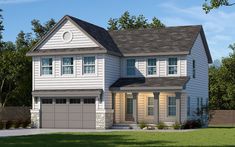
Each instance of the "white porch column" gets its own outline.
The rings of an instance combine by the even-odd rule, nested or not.
[[[176,100],[176,110],[177,110],[176,114],[178,123],[181,123],[181,92],[175,92]]]
[[[159,122],[159,98],[160,92],[153,92],[154,98],[154,121],[157,125]]]
[[[132,93],[133,99],[133,114],[134,120],[137,124],[138,122],[138,93]]]

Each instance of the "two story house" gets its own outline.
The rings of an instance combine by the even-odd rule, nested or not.
[[[75,128],[104,129],[109,128],[114,124],[135,124],[142,122],[153,124],[157,124],[163,122],[170,124],[177,122],[182,123],[187,120],[197,118],[197,111],[204,106],[208,104],[208,65],[212,60],[205,36],[202,26],[183,26],[160,28],[150,28],[108,31],[101,27],[67,15],[60,20],[50,32],[45,35],[27,55],[32,57],[32,103],[31,118],[34,125],[40,128]]]

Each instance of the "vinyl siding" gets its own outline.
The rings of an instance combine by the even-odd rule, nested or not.
[[[152,76],[151,74],[151,77],[167,77],[168,75],[167,76],[168,68],[167,70],[168,62],[168,58],[171,57],[177,57],[178,59],[178,72],[176,76],[185,76],[187,75],[186,68],[187,61],[186,60],[186,56],[160,56],[154,57],[155,56],[151,57],[140,57],[126,58],[122,58],[121,65],[122,63],[121,72],[121,76],[124,77],[147,77],[150,75],[147,75],[147,62],[148,58],[156,58],[157,60],[157,64],[156,62],[157,68],[157,74]],[[135,65],[136,69],[135,73],[137,74],[134,76],[127,76],[126,69],[126,63],[127,59],[135,59],[136,63]]]
[[[83,56],[77,55],[74,56],[74,74],[70,76],[67,76],[61,75],[61,58],[64,56],[52,56],[53,60],[53,75],[51,76],[41,76],[40,73],[40,63],[41,57],[33,57],[33,62],[34,68],[33,74],[34,72],[34,80],[33,84],[34,90],[40,90],[61,89],[103,89],[104,78],[103,74],[103,70],[104,60],[103,55],[96,55],[96,74],[90,75],[84,75],[82,72],[82,60]]]
[[[71,48],[75,48],[92,47],[98,47],[98,45],[86,35],[80,30],[71,22],[69,20],[65,20],[62,25],[58,28],[46,39],[42,45],[40,45],[39,49],[56,49]],[[67,32],[65,31],[70,31],[73,35],[73,37],[71,41],[69,42],[68,43],[63,41],[62,37],[64,32]]]
[[[208,100],[208,63],[207,58],[204,47],[202,41],[200,34],[197,38],[191,51],[191,54],[187,56],[187,73],[190,77],[190,79],[186,86],[186,90],[191,99],[191,110],[190,114],[193,115],[195,115],[196,110],[197,106],[197,99],[198,97],[202,97],[203,98],[203,102],[205,105],[207,98]],[[195,60],[196,66],[196,78],[194,78],[192,77],[193,73],[193,67],[192,63],[194,59]]]

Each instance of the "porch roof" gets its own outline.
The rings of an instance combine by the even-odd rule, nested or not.
[[[146,78],[142,77],[136,78],[121,78],[116,81],[110,88],[111,91],[152,91],[171,90],[182,90],[185,88],[185,84],[188,82],[189,78],[190,77],[185,76],[183,77],[154,77]]]

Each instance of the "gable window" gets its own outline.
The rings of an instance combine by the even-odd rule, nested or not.
[[[191,101],[190,97],[188,97],[187,102],[187,116],[190,116],[191,106],[190,107]]]
[[[168,61],[168,73],[169,75],[173,75],[177,74],[177,58],[169,58]]]
[[[83,60],[83,73],[86,74],[94,74],[95,72],[95,56],[91,56],[87,57],[84,57]]]
[[[176,98],[174,97],[168,97],[168,116],[176,116]]]
[[[52,58],[42,58],[41,61],[41,75],[52,75]]]
[[[127,59],[127,74],[128,76],[132,76],[135,75],[135,59]]]
[[[154,97],[148,97],[147,111],[148,116],[150,116],[154,115]]]
[[[66,57],[62,59],[62,74],[73,74],[74,71],[73,70],[74,68],[73,57]]]
[[[195,60],[193,60],[193,78],[197,77],[196,76],[196,69],[194,68],[196,68],[195,64]]]
[[[154,58],[150,58],[152,59],[148,59],[147,68],[148,72],[147,70],[148,75],[156,75],[156,59]]]

